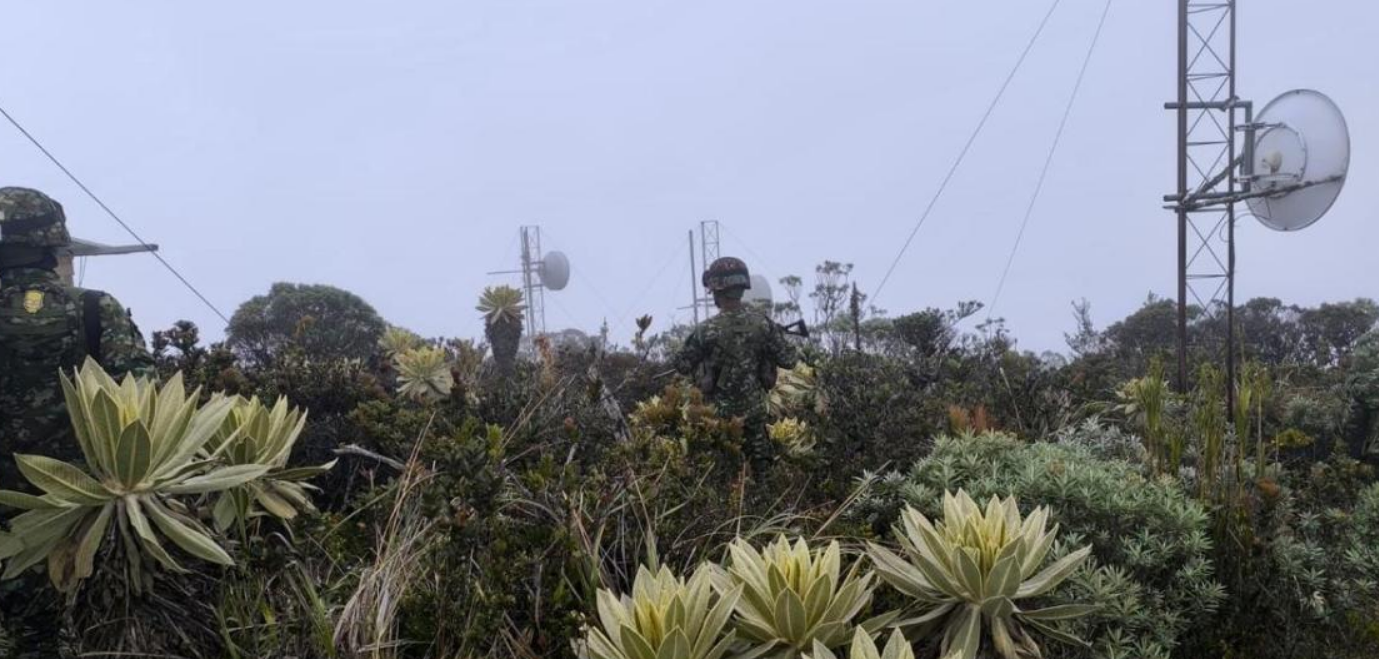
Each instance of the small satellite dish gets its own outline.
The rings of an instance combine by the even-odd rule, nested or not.
[[[771,285],[769,281],[765,276],[759,275],[752,275],[750,278],[750,285],[743,297],[745,303],[761,305],[769,309],[773,306],[773,294]]]
[[[571,270],[569,259],[562,252],[554,251],[547,253],[541,261],[538,270],[538,275],[543,286],[550,290],[557,291],[563,290],[568,284]]]
[[[1347,176],[1350,157],[1350,141],[1346,122],[1338,106],[1327,96],[1313,90],[1294,90],[1281,95],[1269,103],[1256,119],[1250,176],[1253,193],[1277,192],[1247,199],[1251,213],[1268,228],[1280,231],[1296,231],[1312,225],[1328,211],[1338,197]]]

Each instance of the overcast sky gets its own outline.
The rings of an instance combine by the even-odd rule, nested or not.
[[[548,296],[548,326],[595,330],[605,317],[621,342],[631,335],[633,316],[651,312],[663,330],[691,294],[685,233],[706,218],[723,222],[723,253],[739,255],[767,276],[804,275],[825,258],[853,263],[863,291],[874,289],[1048,5],[1044,0],[867,2],[837,0],[344,2],[6,2],[4,55],[0,57],[0,102],[227,313],[275,281],[328,283],[358,292],[391,321],[428,335],[475,335],[482,330],[473,305],[482,287],[505,280],[484,273],[516,265],[518,225],[541,224],[547,247],[567,252],[576,271],[568,291]],[[1124,316],[1153,291],[1170,296],[1175,286],[1174,218],[1158,201],[1174,184],[1174,119],[1161,105],[1175,94],[1174,3],[1118,0],[996,312],[1030,350],[1062,349],[1072,299],[1089,298],[1099,325]],[[1378,85],[1375,74],[1378,9],[1360,0],[1241,1],[1241,94],[1260,103],[1292,87],[1314,87],[1332,96],[1348,115],[1354,150],[1349,185],[1328,217],[1304,233],[1282,235],[1245,221],[1240,238],[1240,295],[1269,295],[1304,304],[1379,295]],[[1103,0],[1063,0],[1023,69],[877,303],[894,313],[991,297],[1101,9]],[[91,259],[85,284],[111,291],[132,308],[146,333],[187,317],[218,337],[223,325],[150,257]],[[0,184],[39,187],[65,203],[74,232],[91,239],[128,243],[127,237],[11,127],[0,123]]]

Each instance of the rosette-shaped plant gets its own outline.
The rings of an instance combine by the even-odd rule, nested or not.
[[[388,358],[395,357],[410,350],[422,347],[425,341],[414,332],[402,327],[390,325],[384,332],[379,341],[379,346]]]
[[[768,434],[771,440],[779,446],[786,456],[794,458],[802,458],[813,454],[816,442],[815,435],[808,423],[793,417],[789,417],[768,425]]]
[[[1056,628],[1053,623],[1091,613],[1093,606],[1067,605],[1025,611],[1015,602],[1051,592],[1086,560],[1092,548],[1079,548],[1040,570],[1054,543],[1058,528],[1046,529],[1049,511],[1041,507],[1022,520],[1015,498],[992,498],[984,511],[961,489],[956,496],[945,493],[943,521],[933,525],[925,516],[907,505],[896,533],[904,550],[905,558],[873,543],[869,552],[881,578],[902,593],[914,599],[922,615],[897,624],[943,630],[941,655],[946,659],[974,659],[983,645],[983,620],[991,646],[1003,659],[1025,659],[1043,656],[1030,630],[1058,640],[1079,645],[1082,641]]]
[[[0,491],[0,504],[28,511],[11,520],[11,533],[0,538],[0,558],[8,561],[2,578],[10,579],[46,559],[50,578],[59,589],[70,590],[93,573],[94,561],[112,523],[118,531],[136,590],[146,584],[145,556],[172,571],[185,571],[164,546],[165,539],[193,557],[225,566],[234,562],[177,496],[221,492],[263,477],[272,467],[264,464],[222,464],[202,451],[230,413],[235,401],[220,397],[200,407],[199,390],[187,393],[179,374],[159,388],[150,380],[129,376],[118,384],[90,358],[73,378],[60,374],[66,405],[89,472],[69,463],[38,455],[15,455],[22,475],[43,494]]]
[[[599,627],[588,630],[578,650],[583,659],[719,659],[727,653],[735,638],[733,630],[724,631],[741,591],[737,587],[716,596],[711,583],[711,567],[699,568],[687,582],[664,567],[654,574],[642,566],[635,578],[632,595],[620,597],[608,590],[599,590],[597,597]]]
[[[854,634],[848,655],[848,659],[915,659],[913,649],[909,642],[899,630],[894,630],[883,650],[878,650],[876,644],[871,635],[864,630],[858,629]],[[817,644],[811,653],[809,659],[837,659],[836,655],[828,648],[821,645]]]
[[[432,403],[449,397],[454,385],[454,379],[446,352],[439,347],[424,347],[412,349],[397,355],[394,360],[399,382],[399,394],[412,400],[423,403]]]
[[[855,563],[845,576],[841,572],[841,549],[836,541],[824,548],[812,550],[804,539],[799,539],[793,544],[783,536],[760,551],[741,538],[729,546],[730,561],[726,573],[719,573],[719,589],[742,587],[742,595],[737,604],[736,627],[743,638],[757,645],[751,655],[784,659],[802,656],[819,644],[826,648],[835,648],[847,643],[856,625],[854,621],[870,603],[875,586],[873,573],[861,571],[860,563]],[[892,620],[888,614],[865,622],[860,626],[872,633]]]
[[[485,289],[476,308],[482,313],[485,321],[485,333],[495,361],[500,369],[506,371],[511,369],[514,363],[519,349],[523,326],[524,313],[526,309],[522,292],[509,286],[498,286]]]
[[[271,409],[262,404],[258,398],[245,399],[236,397],[231,412],[203,451],[206,457],[217,456],[221,462],[232,465],[262,465],[268,470],[256,479],[220,492],[212,511],[216,529],[222,532],[264,512],[281,519],[294,519],[300,511],[314,511],[306,480],[326,472],[334,466],[334,461],[321,466],[288,468],[287,461],[305,425],[307,416],[303,410],[289,406],[286,398],[280,398]]]
[[[768,397],[768,411],[772,416],[783,417],[802,414],[814,408],[818,401],[818,382],[815,369],[804,362],[800,362],[793,369],[778,369],[778,376],[776,382]]]

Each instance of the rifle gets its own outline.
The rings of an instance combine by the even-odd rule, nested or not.
[[[797,336],[803,338],[809,338],[809,330],[804,320],[801,319],[786,325],[776,324],[777,328],[787,335]]]
[[[808,339],[810,335],[808,326],[803,319],[787,324],[782,325],[776,322],[775,327],[783,333],[789,335]],[[659,380],[674,375],[676,371],[672,369],[664,372],[658,373],[652,376],[652,380]]]

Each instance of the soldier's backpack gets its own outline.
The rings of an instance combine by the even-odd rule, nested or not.
[[[753,311],[747,311],[744,316],[735,318],[730,322],[722,322],[714,326],[716,334],[711,345],[704,375],[700,383],[700,390],[711,396],[722,387],[725,372],[732,371],[737,378],[753,378],[761,388],[768,390],[774,386],[776,374],[775,365],[761,353],[764,346],[760,335],[763,325],[769,327],[769,320]]]
[[[101,333],[100,292],[59,285],[0,286],[0,379],[7,393],[56,386],[55,378],[60,370],[79,366],[87,355],[101,361]]]

